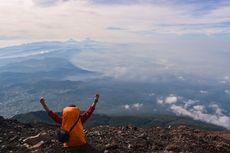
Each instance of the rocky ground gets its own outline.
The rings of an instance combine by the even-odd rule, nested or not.
[[[87,140],[89,144],[88,151],[95,153],[99,152],[106,153],[138,153],[226,153],[230,152],[230,131],[215,132],[198,130],[183,126],[167,128],[155,127],[157,128],[139,128],[132,126],[121,127],[100,126],[86,130]],[[65,152],[62,146],[55,138],[55,131],[58,127],[45,124],[26,124],[20,123],[14,120],[7,120],[0,117],[0,153],[16,152],[17,153],[37,152],[52,153],[60,153]]]

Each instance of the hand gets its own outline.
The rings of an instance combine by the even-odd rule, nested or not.
[[[48,112],[50,111],[47,105],[44,97],[42,97],[40,98],[40,102],[47,113]]]
[[[94,102],[97,103],[100,96],[101,95],[97,94],[96,95],[94,98]]]
[[[45,105],[45,98],[44,97],[40,97],[40,103],[43,105]]]

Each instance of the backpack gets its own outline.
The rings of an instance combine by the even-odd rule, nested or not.
[[[57,138],[59,141],[59,142],[63,143],[68,142],[70,137],[70,133],[78,122],[80,118],[80,114],[77,120],[74,124],[69,131],[66,130],[62,128],[59,128],[56,132]]]

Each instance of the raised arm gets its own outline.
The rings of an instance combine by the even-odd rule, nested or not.
[[[47,105],[44,97],[41,97],[40,100],[40,102],[44,109],[52,119],[56,122],[60,124],[62,123],[62,117],[58,116],[58,114],[57,114],[51,110],[49,109]]]
[[[99,94],[95,94],[97,95],[95,96],[93,102],[86,111],[82,114],[81,115],[81,122],[84,124],[86,121],[91,115],[95,109],[97,103],[99,98]]]

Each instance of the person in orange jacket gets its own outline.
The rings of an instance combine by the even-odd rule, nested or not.
[[[62,116],[60,116],[48,108],[44,97],[42,97],[40,98],[40,102],[42,105],[44,109],[53,120],[61,125],[62,128],[67,131],[72,127],[77,120],[78,120],[77,124],[75,125],[73,129],[70,133],[70,136],[69,141],[64,143],[64,147],[65,147],[67,151],[72,152],[77,152],[86,146],[86,142],[83,125],[86,121],[91,115],[95,109],[97,103],[99,98],[99,94],[96,94],[96,95],[93,102],[85,112],[81,114],[80,111],[80,109],[74,105],[72,105],[68,106],[63,109]],[[78,119],[79,117],[79,121]]]

